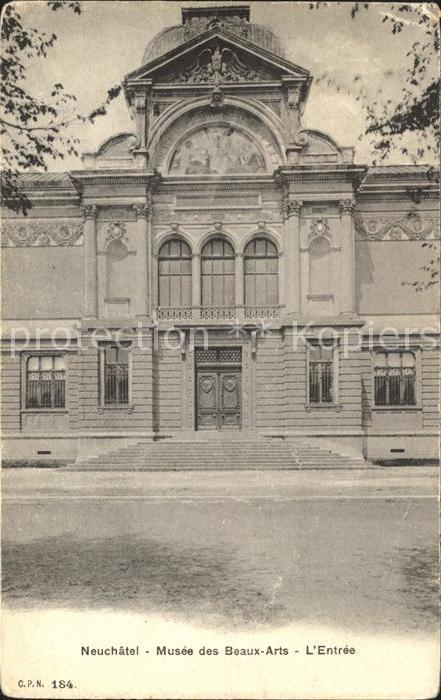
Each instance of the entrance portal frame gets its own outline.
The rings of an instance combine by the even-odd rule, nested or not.
[[[195,357],[195,349],[199,347],[240,347],[242,356],[242,405],[241,430],[251,430],[254,426],[253,387],[254,379],[254,360],[251,354],[251,345],[249,333],[238,338],[232,337],[231,332],[218,329],[207,329],[208,345],[195,341],[193,333],[186,333],[184,349],[185,353],[183,384],[184,389],[182,403],[183,418],[182,425],[189,431],[196,431],[197,426],[196,413],[196,387],[197,375]]]

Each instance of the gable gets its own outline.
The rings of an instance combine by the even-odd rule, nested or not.
[[[175,66],[169,67],[157,76],[159,83],[212,84],[263,81],[274,81],[279,77],[277,71],[267,64],[252,57],[239,54],[219,39],[214,41],[197,52],[193,52],[183,60],[179,62],[179,70]]]
[[[212,29],[189,40],[126,76],[125,83],[133,87],[144,81],[179,83],[203,83],[238,82],[280,80],[282,76],[295,78],[299,80],[309,81],[309,72],[302,68],[244,39],[219,29]]]

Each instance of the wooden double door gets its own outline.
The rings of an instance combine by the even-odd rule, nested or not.
[[[242,400],[241,393],[241,368],[230,369],[226,368],[197,369],[196,407],[197,430],[204,430],[240,429],[241,423],[241,406]]]

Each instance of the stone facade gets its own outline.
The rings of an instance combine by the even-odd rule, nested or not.
[[[353,163],[353,148],[340,148],[328,135],[302,127],[302,116],[312,79],[308,72],[287,60],[277,39],[268,29],[251,23],[247,7],[183,9],[183,25],[165,30],[147,47],[143,66],[124,78],[125,93],[136,127],[134,133],[118,134],[105,142],[96,153],[83,155],[84,169],[62,175],[32,175],[22,179],[33,206],[26,220],[7,211],[3,215],[3,428],[6,459],[70,459],[132,442],[209,429],[289,437],[302,436],[372,458],[435,457],[437,448],[437,294],[433,288],[414,291],[439,237],[436,184],[425,166],[395,166],[371,168]],[[385,326],[395,329],[395,342],[383,340]],[[331,337],[322,349],[317,348],[324,331]]]

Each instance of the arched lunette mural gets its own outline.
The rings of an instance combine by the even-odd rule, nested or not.
[[[265,159],[257,147],[249,137],[232,126],[224,125],[207,125],[196,130],[181,142],[172,157],[170,164],[170,174],[205,174],[260,173],[266,172]]]

